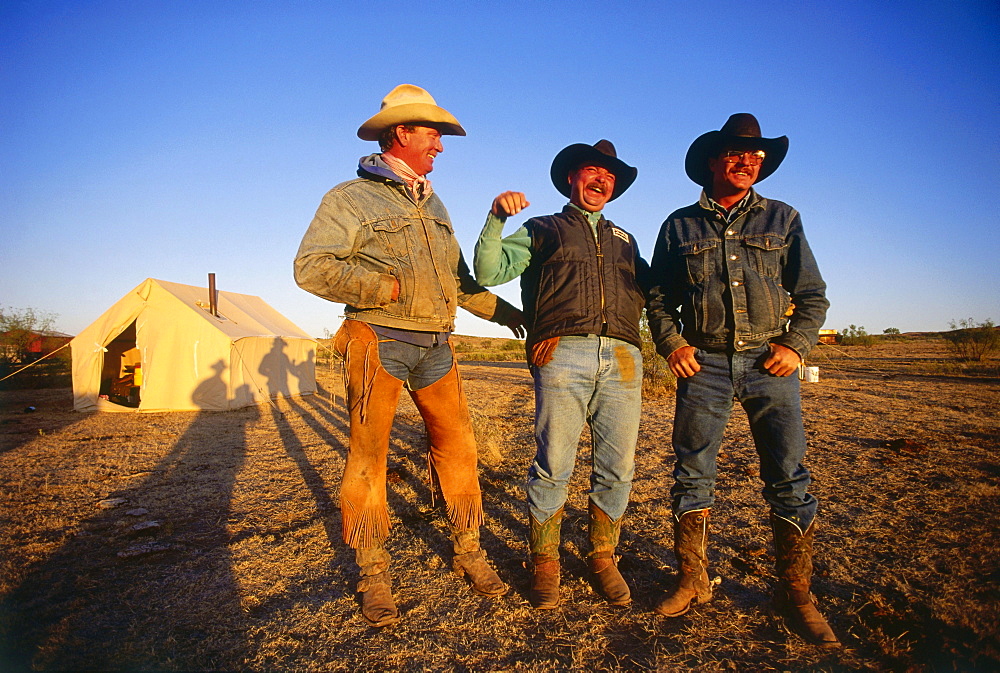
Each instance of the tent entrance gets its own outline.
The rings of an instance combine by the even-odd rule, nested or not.
[[[103,356],[100,392],[100,397],[125,407],[138,408],[140,401],[140,390],[142,373],[140,352],[136,345],[136,322],[134,321],[112,341],[106,345],[106,351]]]

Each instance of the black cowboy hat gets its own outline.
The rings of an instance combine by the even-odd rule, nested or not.
[[[788,139],[786,135],[776,138],[762,138],[759,123],[753,115],[748,113],[737,113],[731,115],[721,130],[708,132],[700,136],[691,144],[685,159],[685,169],[689,178],[705,188],[712,185],[712,175],[708,167],[708,159],[717,156],[724,149],[764,150],[765,154],[756,182],[762,181],[773,173],[784,159],[788,149]]]
[[[581,166],[588,165],[600,166],[610,171],[615,177],[615,188],[610,200],[614,200],[628,189],[637,177],[637,169],[618,159],[614,145],[610,141],[602,139],[594,145],[579,143],[568,146],[559,152],[554,159],[550,171],[550,177],[557,190],[566,197],[571,197],[570,185],[567,179],[570,172]]]

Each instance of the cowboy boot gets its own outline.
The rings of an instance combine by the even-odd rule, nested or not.
[[[360,579],[357,589],[362,595],[362,616],[372,627],[383,627],[399,622],[399,614],[391,593],[391,580],[388,570],[390,557],[383,547],[377,546],[356,549],[356,562],[360,569]]]
[[[588,564],[593,576],[595,586],[598,591],[612,606],[627,606],[631,601],[630,589],[618,569],[615,550],[619,540],[622,518],[614,521],[599,507],[591,501],[589,505],[589,537],[591,550],[588,554]]]
[[[529,545],[531,556],[530,560],[532,573],[529,595],[529,602],[537,609],[553,609],[559,606],[560,565],[559,558],[560,532],[563,510],[560,509],[543,523],[538,523],[533,516],[529,514]]]
[[[452,528],[451,538],[455,555],[453,561],[453,571],[460,576],[468,578],[475,593],[485,596],[498,596],[506,594],[510,587],[501,580],[495,571],[487,561],[486,551],[480,547],[480,532],[478,528],[460,530]]]
[[[790,628],[811,643],[826,648],[838,648],[841,644],[815,605],[815,597],[810,593],[812,571],[813,543],[816,526],[815,519],[804,533],[793,523],[772,513],[770,517],[775,546],[776,572],[779,582],[774,598],[776,607],[785,617]]]
[[[676,617],[687,613],[693,603],[706,603],[712,598],[712,590],[707,571],[708,563],[707,552],[709,509],[686,511],[674,524],[674,550],[679,566],[680,577],[676,589],[655,608],[656,613],[669,617]]]

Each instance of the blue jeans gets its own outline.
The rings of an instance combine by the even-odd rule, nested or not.
[[[818,501],[807,492],[811,479],[808,471],[802,464],[806,448],[798,380],[797,376],[779,377],[769,374],[762,366],[770,347],[766,344],[759,348],[730,354],[698,350],[695,356],[702,369],[692,377],[678,379],[673,439],[676,461],[674,473],[675,483],[671,491],[674,515],[678,517],[689,511],[709,508],[714,504],[717,457],[735,397],[740,402],[748,416],[751,432],[760,461],[760,477],[764,483],[763,496],[775,514],[806,530],[815,516]]]
[[[581,433],[586,422],[590,426],[593,446],[589,498],[614,521],[624,514],[628,502],[634,470],[634,456],[641,410],[642,358],[639,349],[626,342],[611,337],[589,336],[561,336],[550,362],[542,367],[531,367],[535,393],[535,433],[537,453],[528,473],[526,489],[530,513],[538,523],[543,523],[562,508],[567,498],[567,484],[572,475]]]
[[[395,340],[379,340],[378,346],[380,364],[390,375],[405,382],[408,390],[419,390],[436,382],[449,373],[453,364],[453,353],[449,345],[445,344],[429,347],[423,347]]]

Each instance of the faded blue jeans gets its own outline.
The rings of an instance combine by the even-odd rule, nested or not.
[[[380,364],[392,376],[405,382],[408,390],[419,390],[433,384],[449,373],[453,365],[453,351],[447,343],[429,347],[423,347],[395,340],[380,339],[378,344]]]
[[[593,446],[589,498],[613,520],[619,520],[627,507],[634,470],[634,457],[641,410],[642,358],[639,349],[623,340],[591,335],[561,337],[550,362],[542,367],[531,367],[535,393],[535,433],[537,453],[528,473],[526,489],[530,513],[537,522],[543,523],[564,506],[567,496],[567,485],[575,466],[577,450],[585,422],[590,426]]]
[[[678,379],[675,415],[672,440],[676,458],[674,474],[675,483],[671,490],[673,511],[677,518],[689,511],[712,507],[715,497],[716,460],[735,397],[746,411],[760,462],[760,476],[764,484],[762,493],[775,515],[790,521],[805,531],[815,516],[818,502],[807,490],[811,480],[809,472],[802,464],[806,449],[798,377],[779,377],[769,374],[762,366],[770,347],[766,344],[759,348],[734,353],[695,351],[701,370],[692,377]]]

